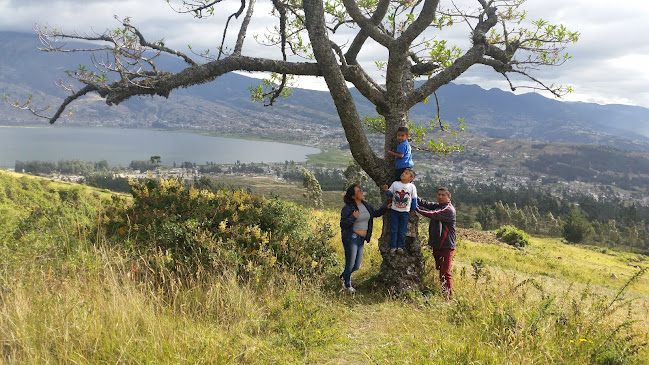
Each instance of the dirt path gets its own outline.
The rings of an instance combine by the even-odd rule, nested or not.
[[[456,228],[456,234],[457,238],[461,238],[475,243],[491,244],[498,245],[503,245],[503,243],[497,239],[495,233],[490,231],[478,231],[460,228]]]

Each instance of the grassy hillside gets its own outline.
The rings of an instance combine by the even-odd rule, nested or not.
[[[308,202],[303,193],[307,190],[300,184],[285,182],[280,182],[268,177],[246,177],[221,175],[210,177],[214,185],[218,187],[237,188],[252,192],[254,194],[261,195],[269,198],[276,196],[283,200],[301,205],[307,204]],[[327,191],[323,191],[323,203],[327,209],[341,208],[343,192]]]
[[[235,241],[214,236],[198,236],[199,229],[183,239],[199,244],[213,241],[221,245],[218,270],[177,271],[180,265],[161,252],[134,250],[153,232],[161,233],[154,239],[167,242],[166,230],[152,224],[147,232],[137,231],[144,226],[122,222],[148,213],[128,209],[143,202],[114,198],[105,192],[0,171],[0,359],[7,363],[319,363],[331,364],[400,363],[422,364],[477,363],[519,364],[574,363],[625,364],[647,363],[649,323],[649,275],[639,275],[648,264],[644,256],[562,244],[552,239],[534,238],[524,251],[499,243],[491,233],[461,230],[454,266],[455,300],[446,303],[440,296],[429,251],[425,251],[426,271],[424,292],[402,297],[392,296],[374,280],[381,261],[375,236],[366,248],[362,269],[352,277],[359,294],[346,296],[337,280],[343,258],[339,234],[326,241],[338,261],[321,271],[313,270],[318,264],[280,266],[282,250],[248,251],[229,245]],[[282,201],[270,202],[237,194],[243,204],[233,207],[239,218],[228,221],[244,220],[247,209],[272,205],[280,215],[306,223],[308,240],[326,223],[337,228],[338,212],[302,210]],[[186,191],[195,211],[212,206],[199,204],[205,196],[201,192]],[[150,208],[157,202],[152,187],[146,191]],[[196,219],[182,223],[185,228],[205,221]],[[168,185],[164,197],[172,197],[174,185]],[[237,242],[250,245],[249,237],[239,237]],[[276,227],[269,227],[268,235],[277,235]],[[265,253],[263,261],[254,257]]]

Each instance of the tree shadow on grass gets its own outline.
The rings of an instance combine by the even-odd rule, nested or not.
[[[332,274],[327,276],[327,282],[322,288],[323,292],[327,293],[344,301],[355,304],[370,305],[396,301],[408,302],[422,304],[432,304],[444,301],[441,290],[437,282],[430,278],[424,278],[424,282],[420,290],[403,293],[396,293],[381,282],[378,278],[378,272],[373,272],[368,270],[358,273],[354,273],[352,277],[353,286],[356,290],[356,294],[348,294],[343,286],[338,274]]]

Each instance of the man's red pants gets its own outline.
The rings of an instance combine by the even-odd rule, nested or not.
[[[435,260],[436,268],[439,272],[439,278],[444,290],[449,297],[453,296],[452,295],[452,278],[451,271],[452,259],[454,254],[454,250],[450,249],[443,248],[441,249],[433,249],[433,256]]]

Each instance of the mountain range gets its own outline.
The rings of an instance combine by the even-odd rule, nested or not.
[[[342,137],[342,128],[329,92],[294,88],[293,95],[269,108],[251,101],[248,87],[259,84],[259,79],[231,73],[206,84],[173,91],[168,99],[157,97],[137,97],[109,108],[99,96],[88,96],[72,104],[72,115],[57,122],[63,124],[113,125],[123,127],[149,127],[200,130],[240,134],[250,133],[277,137],[289,132],[297,134],[301,132],[316,137],[328,134]],[[649,108],[614,104],[608,105],[580,102],[565,102],[547,98],[535,93],[518,95],[498,89],[485,90],[476,85],[463,85],[451,83],[438,90],[442,119],[451,122],[463,117],[469,133],[498,138],[510,138],[548,142],[566,142],[605,145],[627,150],[649,151]],[[28,92],[33,94],[33,105],[50,105],[56,108],[67,93],[55,84],[61,79],[68,84],[64,71],[76,69],[80,63],[89,67],[91,62],[88,54],[48,53],[37,50],[38,38],[29,33],[0,32],[0,93],[10,94],[9,101],[26,100]],[[3,103],[0,107],[0,124],[15,125],[44,121],[27,112],[19,110]],[[411,119],[420,122],[430,121],[437,112],[434,103],[416,105],[411,111]],[[353,93],[360,115],[377,115],[372,105],[353,88]],[[181,66],[180,62],[169,57],[161,59],[160,64],[164,69],[177,70]]]

